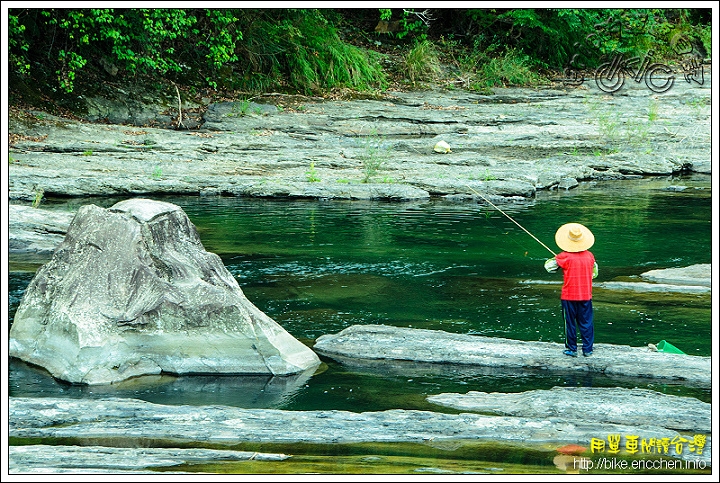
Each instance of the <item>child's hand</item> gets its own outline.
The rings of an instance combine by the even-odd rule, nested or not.
[[[558,268],[557,262],[556,262],[555,258],[551,258],[547,260],[546,260],[544,264],[544,268],[549,272],[553,272],[557,270]]]

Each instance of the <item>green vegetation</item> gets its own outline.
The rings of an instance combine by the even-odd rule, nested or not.
[[[477,77],[477,82],[470,86],[476,90],[482,90],[483,87],[495,87],[512,86],[535,85],[541,84],[543,80],[541,76],[535,72],[531,64],[529,56],[520,53],[513,49],[506,52],[502,57],[495,57],[487,59],[478,70]]]
[[[700,59],[711,57],[711,9],[585,9],[529,8],[507,9],[336,9],[98,8],[9,8],[8,13],[8,67],[12,92],[18,80],[46,92],[71,93],[103,83],[139,83],[159,89],[172,83],[185,87],[190,95],[201,95],[212,90],[257,93],[272,91],[323,95],[338,89],[373,91],[388,88],[398,75],[414,85],[423,81],[439,81],[451,87],[459,85],[481,91],[498,85],[538,85],[556,77],[571,61],[574,69],[593,69],[615,52],[630,55],[645,55],[652,49],[655,61],[675,62],[682,51]]]
[[[600,135],[608,145],[610,152],[619,152],[620,148],[634,147],[638,148],[645,147],[645,151],[648,155],[653,149],[648,145],[650,137],[650,127],[657,121],[659,107],[656,101],[651,101],[648,106],[648,119],[618,117],[616,112],[595,100],[586,104],[598,127],[598,131]],[[603,155],[602,151],[595,150],[593,154],[597,156]]]
[[[442,71],[440,61],[439,52],[433,43],[427,40],[422,40],[409,50],[403,57],[403,61],[405,72],[410,81],[414,84],[419,80],[427,80],[432,81],[436,79]]]
[[[314,160],[312,163],[311,161],[309,168],[306,172],[306,177],[308,182],[317,182],[321,181],[316,170]]]
[[[497,178],[496,176],[491,174],[488,168],[485,168],[484,172],[477,175],[470,176],[469,179],[472,180],[478,180],[487,181],[496,180]]]
[[[377,131],[373,130],[370,135],[365,138],[363,142],[364,150],[363,154],[361,155],[363,176],[362,183],[369,183],[375,175],[380,171],[389,158],[390,154],[390,147],[384,144],[384,137],[377,134]]]
[[[226,115],[229,117],[241,117],[245,115],[250,105],[250,101],[246,100],[242,100],[237,102],[234,102],[231,108],[231,112]]]
[[[649,105],[648,110],[648,120],[652,122],[656,121],[658,119],[659,113],[659,102],[656,101],[658,100],[652,100]]]
[[[44,192],[43,188],[35,187],[34,192],[34,198],[32,203],[32,207],[36,208],[39,207],[44,196]]]

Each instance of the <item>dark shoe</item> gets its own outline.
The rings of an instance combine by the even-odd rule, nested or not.
[[[577,357],[577,353],[576,351],[566,350],[562,353],[565,355],[572,357]]]
[[[583,356],[588,357],[592,356],[593,352],[594,351],[589,351],[591,352],[583,352]]]

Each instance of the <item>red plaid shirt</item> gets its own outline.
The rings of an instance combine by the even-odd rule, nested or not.
[[[593,269],[595,261],[594,255],[590,251],[587,250],[579,252],[561,252],[555,258],[558,266],[563,269],[563,275],[564,281],[561,293],[561,300],[584,301],[592,299],[592,281]]]

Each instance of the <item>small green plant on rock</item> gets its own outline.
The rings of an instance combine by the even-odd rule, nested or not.
[[[162,169],[162,168],[158,166],[153,170],[152,177],[153,179],[157,180],[161,179],[163,174]]]
[[[250,100],[241,100],[243,101],[234,102],[231,109],[231,112],[226,115],[229,117],[240,117],[244,116],[247,112],[250,106]]]
[[[309,168],[306,172],[307,181],[310,182],[318,182],[321,180],[320,179],[315,168],[315,164],[314,161],[310,163],[310,167]]]
[[[651,101],[651,102],[648,108],[648,120],[652,122],[656,121],[658,119],[659,113],[659,103],[656,101]]]
[[[373,177],[377,175],[378,171],[382,170],[390,155],[390,151],[391,147],[385,144],[385,138],[377,133],[377,130],[373,129],[370,134],[362,139],[363,153],[359,155],[362,161],[363,183],[369,183]]]
[[[389,157],[389,147],[383,145],[384,138],[378,135],[376,130],[373,130],[369,136],[364,141],[364,146],[365,152],[361,155],[362,161],[362,170],[364,175],[362,181],[364,183],[368,183],[382,168]]]
[[[38,188],[36,187],[35,189],[33,202],[32,203],[32,207],[36,208],[40,205],[44,195],[44,191],[42,188]]]
[[[625,129],[625,137],[628,144],[632,146],[639,146],[643,145],[647,142],[649,142],[649,123],[644,122],[641,120],[636,120],[630,119],[626,122]]]

